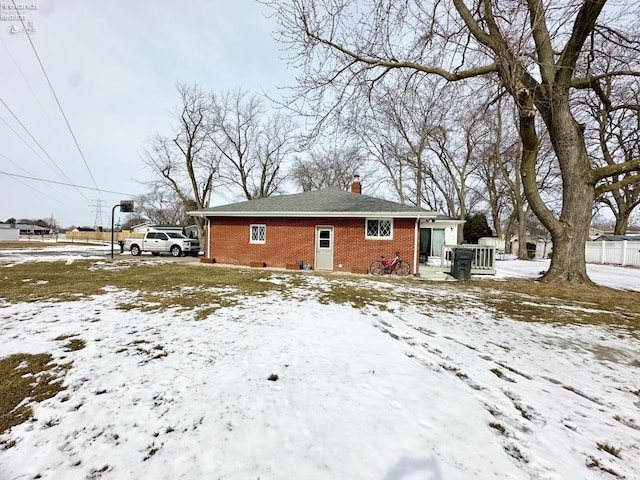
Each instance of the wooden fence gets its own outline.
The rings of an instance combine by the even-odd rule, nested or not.
[[[107,243],[111,241],[111,232],[85,231],[66,231],[66,241],[75,242],[102,241]],[[113,232],[113,238],[115,242],[130,238],[142,238],[145,233],[133,233],[127,230],[117,232]]]
[[[36,242],[43,242],[51,243],[59,242],[90,243],[100,242],[109,243],[111,240],[111,232],[87,231],[67,231],[66,233],[56,234],[26,234],[20,235],[20,239]],[[114,242],[125,240],[127,238],[142,238],[145,233],[133,233],[128,230],[118,232],[114,232],[113,235]]]

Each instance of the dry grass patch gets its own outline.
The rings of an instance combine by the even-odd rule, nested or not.
[[[104,287],[114,287],[136,292],[136,299],[123,299],[120,308],[153,311],[174,308],[180,311],[193,311],[196,319],[203,319],[220,308],[239,304],[244,298],[274,292],[290,299],[307,298],[310,290],[321,303],[349,304],[358,309],[373,305],[384,310],[391,299],[429,312],[458,312],[470,307],[490,311],[496,316],[531,322],[619,325],[635,332],[640,332],[640,297],[638,293],[596,286],[565,286],[524,279],[496,280],[485,278],[467,282],[435,283],[406,278],[382,277],[363,277],[315,272],[290,272],[220,267],[198,263],[182,263],[128,260],[112,262],[86,260],[72,263],[56,262],[17,265],[0,269],[0,297],[9,302],[48,301],[72,301],[104,293]]]
[[[69,242],[59,242],[51,243],[53,242],[33,241],[0,241],[0,250],[7,249],[24,249],[43,248],[50,247],[58,245],[77,245],[77,243]]]
[[[0,434],[32,417],[33,413],[30,403],[39,402],[52,397],[64,389],[62,382],[67,370],[71,367],[71,363],[59,365],[54,363],[51,354],[41,353],[43,354],[15,354],[0,360]]]
[[[67,335],[60,335],[53,340],[60,341],[70,340],[64,346],[66,352],[75,351],[85,348],[86,342],[82,339],[78,338],[74,338],[78,334],[71,334]]]
[[[263,295],[272,290],[288,296],[292,287],[302,285],[306,274],[288,274],[285,282],[269,281],[276,272],[271,271],[213,267],[209,265],[184,263],[123,261],[111,262],[84,260],[69,264],[59,261],[18,264],[10,267],[0,268],[0,297],[11,303],[41,301],[69,301],[80,300],[92,295],[103,294],[106,287],[114,287],[136,292],[136,299],[124,299],[117,307],[125,310],[160,311],[173,308],[179,311],[193,311],[195,319],[203,319],[220,308],[236,305],[248,296]]]
[[[271,272],[220,268],[211,268],[207,265],[126,261],[117,263],[129,267],[116,270],[100,267],[112,264],[87,260],[70,263],[62,262],[52,262],[26,263],[0,269],[0,297],[11,303],[35,301],[70,301],[104,293],[104,287],[115,287],[139,292],[143,296],[149,294],[150,298],[164,296],[178,303],[195,304],[203,297],[217,288],[226,288],[231,286],[240,294],[252,295],[271,290],[284,290],[285,286],[259,280],[267,278]],[[191,292],[179,289],[192,288]],[[222,297],[224,293],[213,293]]]
[[[605,442],[597,442],[596,446],[597,444],[598,449],[618,458],[621,458],[620,453],[620,448],[615,447]]]
[[[66,352],[81,350],[81,349],[85,348],[86,344],[86,342],[82,339],[76,338],[72,338],[64,347]]]
[[[618,290],[601,286],[583,286],[551,284],[532,280],[511,279],[507,282],[495,280],[483,279],[460,284],[459,288],[465,288],[479,294],[487,305],[503,316],[522,321],[560,323],[615,325],[625,327],[632,331],[640,331],[640,295],[636,292]]]
[[[363,308],[374,304],[380,307],[386,308],[385,304],[389,299],[389,295],[387,291],[373,289],[362,286],[345,284],[339,281],[332,281],[329,285],[329,289],[324,289],[320,291],[318,300],[320,303],[327,304],[335,303],[340,304],[348,304],[355,308]]]

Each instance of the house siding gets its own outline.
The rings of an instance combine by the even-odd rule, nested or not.
[[[315,267],[315,238],[316,226],[334,226],[334,248],[333,259],[334,271],[350,271],[355,268],[367,268],[371,262],[383,254],[389,256],[398,250],[402,258],[412,265],[414,254],[415,219],[394,219],[392,240],[371,240],[365,238],[365,218],[272,218],[250,217],[210,217],[210,241],[208,255],[218,263],[238,265],[248,265],[252,262],[264,262],[268,267],[282,267],[300,260]],[[266,242],[262,244],[249,243],[249,230],[251,224],[266,224]]]

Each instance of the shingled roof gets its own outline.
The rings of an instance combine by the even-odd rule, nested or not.
[[[399,218],[436,217],[437,213],[427,210],[365,195],[330,188],[294,194],[274,196],[187,212],[191,215],[204,217],[209,216],[276,217],[386,217]]]

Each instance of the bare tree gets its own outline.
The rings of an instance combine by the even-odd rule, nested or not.
[[[504,238],[503,225],[505,214],[509,207],[508,198],[508,188],[502,175],[501,166],[501,162],[503,158],[502,145],[502,130],[496,127],[495,136],[491,140],[480,148],[479,155],[475,158],[476,164],[476,174],[481,182],[479,189],[478,194],[485,194],[488,203],[491,221],[493,228],[497,237]],[[499,123],[494,126],[498,127]]]
[[[388,186],[402,204],[407,203],[417,205],[420,197],[416,183],[415,163],[410,149],[400,134],[394,129],[389,127],[384,116],[375,114],[376,110],[371,104],[367,108],[365,116],[361,117],[355,116],[351,118],[351,131],[355,138],[362,143],[369,156],[374,159],[382,170],[381,184]]]
[[[613,79],[607,78],[600,83],[597,94],[584,95],[585,110],[591,116],[593,127],[587,129],[585,135],[591,144],[590,154],[596,167],[605,167],[631,161],[635,158],[640,158],[640,85],[640,81],[634,78],[621,82],[624,88],[614,88]],[[640,186],[633,181],[633,172],[627,172],[602,179],[602,183],[595,190],[600,193],[596,199],[597,203],[608,208],[615,218],[614,234],[625,235],[632,211],[640,205]],[[617,98],[612,101],[614,94]]]
[[[485,192],[495,232],[498,237],[504,237],[507,243],[516,231],[520,240],[527,237],[527,220],[530,213],[519,174],[521,155],[521,150],[517,130],[517,112],[513,120],[511,115],[503,115],[503,110],[513,111],[513,106],[502,96],[495,97],[495,90],[488,92],[487,100],[478,111],[481,128],[486,134],[479,155],[474,159],[477,163],[476,174],[481,182],[481,192]],[[527,259],[526,241],[518,241],[518,259]]]
[[[471,110],[462,114],[454,119],[449,119],[433,132],[429,139],[428,149],[434,154],[434,159],[428,163],[425,172],[425,178],[430,180],[431,187],[437,189],[446,203],[448,214],[465,220],[469,210],[468,206],[481,202],[485,197],[478,195],[478,190],[474,184],[478,182],[476,173],[477,165],[476,158],[481,154],[483,145],[486,141],[486,132],[478,128],[479,120],[478,111]],[[462,242],[463,236],[462,229],[458,230],[458,241]]]
[[[135,213],[127,214],[124,221],[121,226],[121,230],[131,230],[135,226],[147,222],[149,219],[142,215]]]
[[[365,140],[364,144],[372,158],[376,159],[382,170],[381,185],[390,186],[402,204],[416,204],[418,196],[415,179],[415,173],[410,151],[400,136],[396,134],[394,138],[386,132],[386,138],[382,132],[378,135],[377,130],[364,128],[361,138]],[[432,202],[426,201],[427,205],[435,210]]]
[[[149,221],[160,224],[178,224],[183,225],[188,224],[190,220],[187,214],[187,208],[182,200],[177,196],[173,190],[168,189],[160,183],[153,182],[150,189],[147,193],[140,195],[135,198],[136,213]]]
[[[478,194],[485,197],[494,231],[498,237],[503,238],[511,206],[509,194],[510,186],[508,182],[512,176],[517,177],[517,154],[514,158],[514,152],[519,152],[517,148],[519,141],[517,134],[517,127],[510,121],[510,116],[503,117],[505,106],[504,97],[496,93],[496,84],[490,85],[483,97],[484,101],[477,107],[478,129],[485,133],[480,137],[478,152],[474,160],[476,164],[475,174],[481,182],[478,186]]]
[[[296,126],[288,115],[278,112],[268,115],[263,101],[259,96],[240,89],[211,95],[210,99],[213,116],[213,125],[209,137],[221,156],[220,177],[229,189],[239,188],[245,198],[249,200],[256,198],[267,197],[279,191],[281,184],[285,178],[283,167],[284,160],[297,149]]]
[[[180,95],[181,103],[174,116],[177,121],[173,136],[168,137],[155,133],[142,157],[144,162],[157,176],[162,185],[173,191],[186,210],[207,208],[209,204],[218,164],[218,158],[210,142],[211,123],[208,97],[198,85],[177,84],[177,88]],[[198,228],[199,238],[203,237],[204,227],[202,217],[194,217]]]
[[[315,190],[330,187],[348,190],[355,174],[367,176],[367,159],[358,148],[346,145],[332,150],[325,147],[319,147],[309,152],[308,158],[304,159],[299,156],[294,158],[291,173],[291,179],[305,191]]]
[[[446,129],[443,125],[445,113],[439,98],[448,93],[437,81],[428,81],[414,82],[401,76],[380,86],[376,93],[367,97],[366,108],[354,109],[356,113],[352,113],[351,122],[354,134],[361,139],[387,175],[387,182],[392,185],[401,202],[429,208],[433,210],[443,210],[452,215],[458,214],[456,196],[447,196],[451,172],[442,167],[436,174],[437,156],[431,148],[437,139],[447,135]]]
[[[474,160],[480,143],[476,126],[480,115],[454,115],[449,112],[458,101],[453,90],[445,82],[432,79],[411,80],[400,76],[395,79],[382,80],[376,92],[367,96],[365,108],[356,108],[350,120],[355,135],[359,136],[387,175],[387,182],[393,186],[401,202],[429,208],[462,219],[466,217],[468,203],[477,192],[469,186],[473,181]],[[460,229],[459,234],[461,242],[463,233]]]
[[[281,39],[292,47],[292,58],[302,68],[298,86],[300,98],[312,103],[321,120],[362,89],[375,89],[381,79],[397,69],[406,69],[418,75],[436,75],[454,83],[480,76],[495,75],[517,106],[522,153],[521,176],[529,205],[553,238],[554,256],[544,279],[551,282],[590,283],[586,272],[585,249],[581,247],[587,240],[594,197],[619,187],[612,184],[596,184],[609,177],[635,172],[623,180],[629,184],[639,181],[640,158],[596,168],[592,166],[587,152],[583,126],[576,121],[575,108],[570,95],[572,89],[596,89],[604,79],[638,74],[638,40],[629,33],[640,30],[629,24],[629,11],[615,4],[609,12],[603,12],[607,0],[571,0],[515,2],[511,0],[445,0],[426,3],[409,0],[377,0],[364,5],[356,0],[265,0],[274,10],[280,24]],[[561,173],[563,192],[561,210],[557,213],[548,205],[539,190],[536,171],[540,142],[536,119],[540,115],[548,132]],[[608,51],[601,46],[615,43],[626,53],[624,69],[608,70],[593,60]]]
[[[438,103],[433,99],[442,89],[434,82],[430,84],[410,82],[405,83],[405,88],[398,88],[403,85],[394,82],[390,85],[380,89],[380,94],[376,96],[372,114],[381,120],[383,129],[390,132],[391,137],[394,141],[401,140],[403,147],[399,152],[406,151],[409,155],[405,157],[412,171],[414,196],[413,204],[420,208],[426,196],[424,192],[425,173],[428,169],[426,165],[430,137],[439,129],[438,123],[442,116],[442,112],[437,110]]]

